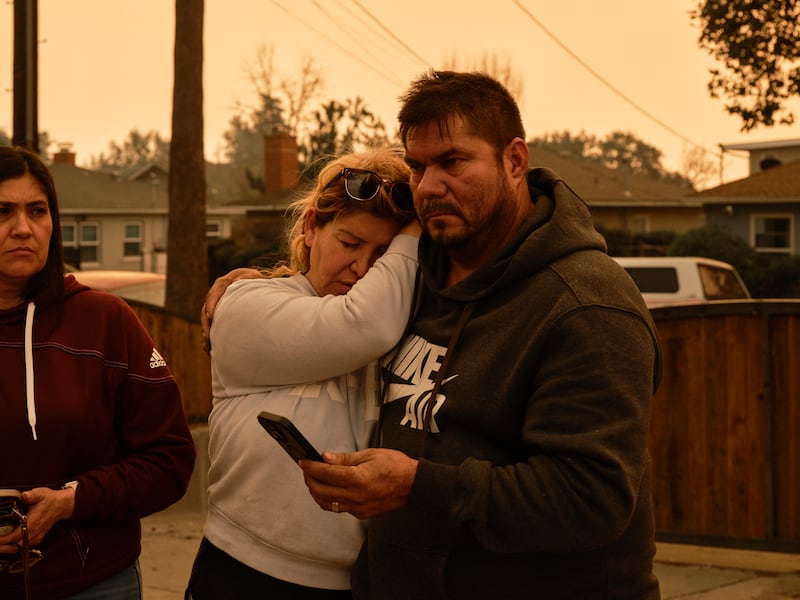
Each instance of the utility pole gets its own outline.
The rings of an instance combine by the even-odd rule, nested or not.
[[[35,153],[39,154],[38,110],[38,0],[14,0],[13,85],[13,123],[12,144],[22,146]]]

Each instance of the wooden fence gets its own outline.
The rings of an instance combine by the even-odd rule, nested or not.
[[[653,404],[650,443],[654,476],[653,490],[656,525],[661,540],[797,551],[800,547],[800,301],[761,301],[756,300],[653,309],[664,356],[664,375]]]
[[[653,491],[658,538],[665,541],[800,551],[800,301],[753,301],[667,307],[653,310],[664,354],[664,374],[653,404],[650,445],[653,462]],[[211,408],[210,359],[202,350],[200,325],[170,315],[160,308],[130,302],[168,361],[182,391],[187,418],[193,423],[205,423]]]
[[[202,334],[199,321],[191,321],[169,314],[163,308],[130,300],[129,303],[151,335],[173,374],[181,391],[184,408],[188,421],[193,424],[206,422],[211,410],[211,389],[210,356],[202,350]]]

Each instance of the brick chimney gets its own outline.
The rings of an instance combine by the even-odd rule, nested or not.
[[[297,185],[299,180],[298,169],[297,146],[295,138],[291,134],[280,133],[264,136],[264,188],[266,193],[279,192],[291,189]]]
[[[62,145],[59,149],[59,151],[53,155],[53,164],[65,164],[75,166],[75,161],[76,155],[71,149],[69,145]]]

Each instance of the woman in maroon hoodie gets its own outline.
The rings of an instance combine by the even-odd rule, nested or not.
[[[57,199],[52,177],[38,156],[21,148],[0,146],[0,420],[0,499],[20,493],[5,528],[0,520],[0,599],[19,598],[141,599],[140,550],[140,518],[163,509],[178,500],[184,493],[194,465],[195,451],[174,378],[140,321],[124,301],[109,294],[91,290],[64,273]]]

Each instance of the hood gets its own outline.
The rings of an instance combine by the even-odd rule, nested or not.
[[[529,215],[513,238],[490,260],[458,284],[443,290],[440,286],[447,272],[448,259],[445,251],[426,234],[420,239],[420,263],[423,274],[423,279],[432,291],[452,300],[463,302],[474,302],[506,286],[528,277],[561,258],[578,251],[591,250],[607,251],[606,240],[595,230],[589,206],[554,172],[545,168],[535,168],[528,172],[528,185],[534,205]]]
[[[36,426],[37,418],[35,396],[35,377],[33,345],[34,341],[34,322],[37,310],[36,297],[26,304],[22,304],[7,311],[0,311],[0,318],[4,324],[12,324],[24,322],[25,379],[26,387],[26,401],[28,421],[33,439],[38,440]],[[55,303],[44,304],[41,310],[45,313],[43,326],[37,328],[36,340],[47,339],[57,326],[63,315],[62,307]],[[65,279],[65,296],[68,297],[89,289],[88,287],[78,283],[73,275],[68,275]]]

